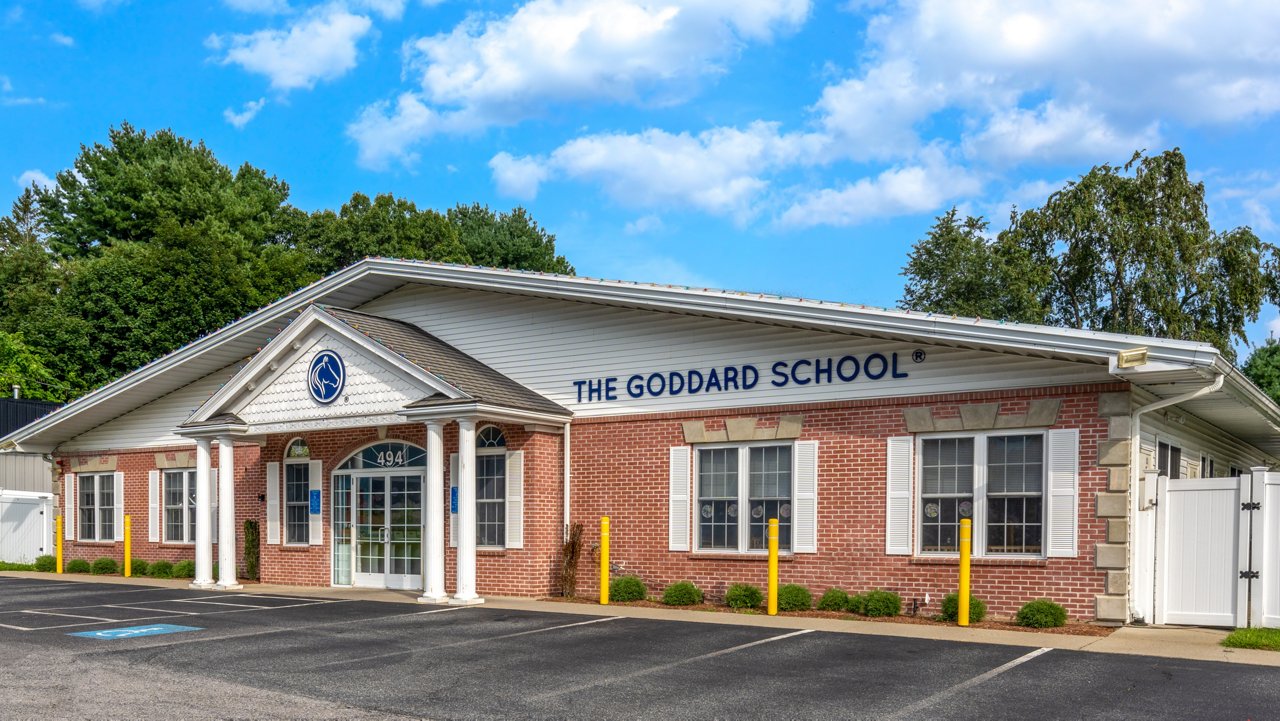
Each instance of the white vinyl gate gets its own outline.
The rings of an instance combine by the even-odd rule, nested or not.
[[[38,555],[51,554],[52,534],[52,496],[47,494],[33,494],[17,492],[0,493],[0,561],[19,563],[32,563]]]
[[[1280,627],[1280,523],[1280,474],[1257,471],[1239,477],[1182,479],[1148,476],[1148,487],[1158,487],[1155,572],[1155,623],[1178,624],[1227,627],[1262,626]]]

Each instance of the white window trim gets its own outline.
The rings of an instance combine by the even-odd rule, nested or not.
[[[169,473],[183,473],[184,492],[183,515],[182,525],[184,532],[190,528],[190,514],[193,512],[190,505],[185,502],[187,497],[185,493],[188,482],[191,495],[195,493],[195,476],[196,470],[192,468],[168,468],[161,470],[160,485],[161,541],[161,545],[186,546],[192,546],[196,543],[194,537],[189,540],[168,540],[167,535],[168,526],[167,519],[167,513],[170,507],[167,503],[167,497],[165,483]]]
[[[281,477],[281,500],[280,504],[281,524],[281,545],[292,547],[305,547],[310,546],[310,523],[306,523],[307,531],[307,539],[301,542],[288,540],[289,536],[288,510],[290,505],[288,492],[289,480],[289,466],[301,466],[308,469],[307,487],[310,488],[310,465],[311,457],[307,457],[300,457],[286,458],[282,464]],[[304,504],[307,508],[309,513],[309,489],[308,491],[308,501]]]
[[[916,434],[913,464],[913,549],[916,556],[926,558],[958,558],[959,552],[925,551],[921,549],[922,535],[922,515],[921,511],[923,459],[923,444],[926,440],[944,438],[974,438],[974,511],[972,519],[971,556],[975,558],[1018,559],[1044,559],[1048,557],[1049,519],[1047,515],[1048,443],[1047,429],[1005,429],[998,431],[963,431]],[[1041,435],[1045,456],[1042,462],[1041,496],[1042,500],[1041,513],[1041,553],[987,553],[987,502],[986,498],[987,450],[987,439],[998,437],[1027,436]]]
[[[487,424],[476,429],[475,434],[477,440],[482,432],[490,428],[495,428],[503,437],[504,445],[499,447],[476,447],[475,454],[477,458],[481,456],[503,456],[504,489],[502,501],[503,507],[502,517],[504,545],[476,545],[477,550],[498,551],[506,550],[505,540],[507,536],[506,517],[507,489],[506,485],[507,479],[506,457],[510,450],[506,442],[506,435],[504,430],[495,424]],[[476,501],[477,507],[477,516],[481,501],[477,495]],[[478,472],[478,462],[475,467]]]
[[[80,542],[100,543],[105,542],[115,542],[115,531],[114,527],[110,538],[102,537],[101,509],[101,500],[102,478],[107,478],[112,485],[114,496],[114,471],[103,473],[84,473],[76,474],[76,540]],[[94,532],[94,536],[87,538],[82,535],[84,507],[81,503],[83,491],[83,482],[84,478],[94,478],[94,496],[92,508]],[[112,512],[114,525],[114,513],[118,499],[113,498]]]
[[[694,555],[724,555],[728,554],[758,556],[768,556],[768,549],[750,549],[750,519],[740,520],[746,517],[743,510],[749,508],[749,449],[760,447],[789,447],[791,451],[791,468],[792,546],[795,542],[794,516],[797,470],[796,466],[797,460],[794,442],[762,441],[735,442],[696,444],[692,445],[692,457],[691,491],[689,499],[690,513],[690,532],[693,540],[692,551]],[[740,512],[738,527],[738,549],[716,548],[705,548],[701,547],[700,519],[698,510],[700,495],[699,478],[701,450],[739,449],[739,471],[738,500]],[[788,556],[794,553],[792,548],[779,548],[779,556]]]

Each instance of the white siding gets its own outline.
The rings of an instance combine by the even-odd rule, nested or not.
[[[834,400],[1099,381],[1110,379],[1105,367],[893,341],[581,303],[454,289],[408,286],[360,307],[363,312],[404,320],[418,326],[582,416]],[[911,374],[907,379],[858,380],[777,388],[771,385],[770,365],[775,362],[866,354],[899,352],[899,371]],[[631,399],[626,393],[625,382],[631,374],[717,368],[751,363],[760,371],[759,384],[751,390]],[[618,377],[619,400],[578,403],[574,380]],[[927,351],[924,363],[912,363],[912,353],[919,348]]]

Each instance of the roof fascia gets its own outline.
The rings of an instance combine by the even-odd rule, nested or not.
[[[507,421],[517,423],[551,424],[560,425],[571,419],[571,415],[550,414],[513,408],[480,402],[454,404],[438,407],[411,409],[403,409],[397,412],[411,422],[419,422],[436,421],[445,422],[463,419],[477,420],[484,419]]]

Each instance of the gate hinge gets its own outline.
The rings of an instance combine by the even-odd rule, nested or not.
[[[1239,579],[1259,579],[1259,571],[1239,571]]]
[[[1261,506],[1261,502],[1241,502],[1241,511],[1253,511],[1260,510]]]

